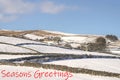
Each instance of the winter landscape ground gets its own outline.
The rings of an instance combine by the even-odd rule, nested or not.
[[[117,41],[112,41],[107,38],[103,35],[86,35],[72,34],[54,31],[40,30],[22,31],[18,31],[0,30],[0,80],[120,80],[120,42],[119,37]],[[103,51],[90,51],[87,47],[89,43],[95,43],[95,41],[98,37],[102,37],[105,38],[106,42],[106,49]],[[84,45],[84,50],[83,48]]]

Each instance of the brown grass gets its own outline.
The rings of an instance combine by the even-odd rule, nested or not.
[[[21,31],[6,31],[0,30],[0,36],[8,36],[17,37],[21,37],[26,34],[34,34],[40,36],[44,36],[48,35],[55,36],[62,36],[62,35],[48,32],[40,30],[35,30]]]

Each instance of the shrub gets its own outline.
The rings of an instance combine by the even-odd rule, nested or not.
[[[95,42],[95,43],[99,45],[106,46],[106,39],[102,37],[98,37]]]
[[[72,46],[68,43],[63,46],[66,48],[72,49]]]
[[[61,38],[59,37],[54,37],[53,40],[59,44],[59,43],[61,40]]]
[[[44,42],[44,39],[41,39],[38,41],[43,42]]]
[[[79,49],[86,51],[88,51],[87,48],[86,44],[81,44],[80,48]]]
[[[118,37],[114,35],[106,35],[105,37],[111,41],[117,41],[118,39]]]
[[[95,42],[96,43],[92,43],[90,45],[89,43],[90,49],[92,49],[92,51],[100,51],[100,52],[105,50],[106,48],[106,42],[105,38],[101,37],[98,37]],[[88,49],[89,51],[89,46]]]
[[[102,44],[94,43],[88,43],[87,50],[90,51],[96,51],[100,52],[105,51],[106,46]]]
[[[79,46],[73,49],[76,49],[80,50],[81,48],[81,46]]]
[[[95,43],[88,43],[86,45],[83,45],[81,47],[82,50],[86,50],[86,51],[98,51],[98,52],[105,51],[106,48],[106,41],[105,38],[102,37],[99,37],[95,40]],[[87,46],[86,46],[87,45]]]

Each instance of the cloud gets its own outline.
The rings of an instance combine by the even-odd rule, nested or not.
[[[25,2],[22,0],[0,0],[0,4],[3,9],[2,10],[3,13],[14,14],[20,14],[25,13],[31,10],[33,5],[33,4],[26,2]]]
[[[26,0],[22,1],[24,0],[0,0],[0,21],[8,21],[13,20],[18,16],[22,14],[28,13],[29,12],[33,10],[34,8],[34,4],[27,2],[24,1]]]
[[[37,2],[33,2],[28,0],[0,0],[0,22],[6,22],[15,20],[15,19],[24,14],[27,14],[31,12],[38,12],[39,9],[39,12],[43,13],[52,14],[56,14],[62,12],[66,10],[72,10],[77,8],[73,6],[69,7],[71,6],[67,6],[62,4],[57,4],[51,1],[46,1],[40,2],[40,0],[37,4]]]
[[[61,4],[62,5],[58,5],[53,2],[47,1],[46,2],[42,2],[40,5],[40,11],[43,13],[47,13],[54,14],[59,13],[65,10],[66,9],[68,8],[66,6]]]
[[[12,15],[6,15],[0,14],[0,21],[5,22],[7,22],[15,20],[17,17],[18,16]]]

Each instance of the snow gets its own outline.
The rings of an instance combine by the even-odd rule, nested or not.
[[[59,34],[64,35],[78,35],[76,34],[67,33],[56,31],[55,31],[43,30],[43,31],[51,33]]]
[[[0,57],[0,59],[14,59],[18,58],[27,57],[36,56],[34,55],[5,55],[1,54]]]
[[[57,70],[47,69],[40,68],[26,67],[22,66],[24,67],[20,66],[12,66],[4,65],[0,65],[0,73],[1,71],[0,76],[0,80],[64,80],[68,77],[66,76],[62,77],[62,76],[57,77],[59,76],[46,77],[45,78],[44,73],[49,73],[54,72],[63,73],[63,74],[67,72]],[[119,78],[111,77],[97,76],[90,75],[86,74],[83,74],[69,73],[73,75],[71,77],[69,76],[70,77],[66,80],[119,80]],[[19,77],[15,77],[14,74],[11,78],[9,74],[7,78],[3,73],[5,73],[9,72],[8,74],[12,73],[16,73],[16,71],[19,75],[20,71],[22,73],[29,73],[30,75],[30,77],[24,77],[26,76]],[[41,73],[42,77],[41,75],[40,78],[35,78],[34,75],[37,76],[35,73],[37,70],[39,74],[40,73],[44,72],[43,75]],[[6,77],[3,77],[4,76]]]
[[[26,49],[21,47],[10,45],[4,44],[0,44],[0,52],[4,52],[13,53],[36,53],[34,51]]]
[[[91,52],[76,50],[72,49],[68,49],[52,46],[45,45],[44,43],[40,42],[33,41],[19,38],[12,37],[0,36],[0,52],[17,53],[32,53],[35,51],[29,50],[32,49],[42,53],[52,53],[69,54],[83,55],[85,54],[92,55],[109,56],[113,56],[115,55],[103,53]],[[63,60],[50,62],[46,62],[43,64],[49,64],[64,65],[72,67],[82,68],[94,70],[103,71],[111,72],[116,73],[120,73],[120,59],[111,59],[113,58],[105,59],[95,58],[93,59],[79,59]],[[56,71],[63,72],[63,71],[48,69],[38,68],[28,67],[4,65],[0,65],[0,80],[33,80],[65,80],[65,77],[44,77],[36,79],[33,76],[35,72],[35,71],[39,70],[41,72],[52,72]],[[61,37],[63,41],[70,42],[83,43],[90,42],[94,41],[96,37],[83,36],[79,36],[75,34],[64,33],[60,32],[52,31],[46,31],[52,33],[67,35],[65,36],[67,37]],[[86,74],[82,74],[70,73],[74,76],[68,78],[68,80],[120,80],[119,78],[109,77],[99,76],[95,76]],[[4,70],[7,72],[14,72],[30,72],[32,75],[32,76],[28,78],[29,77],[4,77],[6,78],[1,77],[5,74],[2,74],[2,71]],[[13,59],[26,57],[35,56],[33,55],[5,55],[1,54],[0,56],[0,60],[5,59]],[[43,37],[38,36],[31,34],[26,34],[25,37],[34,40],[39,39],[43,39]],[[120,54],[120,51],[116,51],[112,50],[113,54],[114,53]],[[15,46],[13,45],[19,45],[17,44],[21,44],[23,45]],[[34,43],[32,44],[24,44],[26,43]],[[78,44],[73,44],[73,46],[76,46]],[[26,49],[29,48],[31,48],[30,49]],[[25,47],[27,48],[22,48]],[[7,43],[9,44],[6,44]]]
[[[22,39],[18,38],[10,37],[0,36],[0,42],[5,43],[11,44],[15,45],[24,43],[23,45],[21,45],[21,46],[35,50],[42,53],[55,53],[70,54],[80,54],[80,55],[84,54],[99,55],[107,56],[111,56],[113,55],[103,53],[91,52],[89,52],[77,50],[66,49],[53,46],[49,46],[45,45],[45,43],[38,42],[29,40]],[[0,49],[0,51],[5,52],[22,52],[20,53],[24,52],[22,53],[27,52],[25,53],[30,52],[34,52],[32,51],[27,49],[14,46],[7,45],[3,44],[1,44]],[[32,44],[28,44],[30,45],[26,44],[25,43],[34,43]],[[38,44],[40,45],[35,45]]]
[[[96,38],[97,37],[91,37],[79,36],[67,36],[65,37],[61,37],[62,40],[68,42],[83,43],[85,43],[94,42]]]
[[[115,53],[120,55],[120,51],[112,51],[112,50],[109,52]]]
[[[72,67],[82,68],[95,70],[102,71],[112,72],[116,73],[120,73],[120,59],[76,59],[72,60],[63,60],[50,62],[46,62],[43,64],[50,64],[63,65],[67,66]]]
[[[76,48],[80,47],[80,44],[78,43],[71,43],[70,46],[71,44],[72,48]]]
[[[66,37],[61,37],[61,39],[67,42],[80,42],[84,41],[87,37],[80,37],[72,36],[68,36]]]
[[[115,47],[111,47],[109,48],[111,53],[120,55],[120,50],[118,46],[113,46]]]
[[[66,49],[57,47],[44,45],[23,45],[21,46],[25,47],[36,50],[37,51],[43,53],[55,53],[68,54],[74,54],[81,55],[85,54],[92,55],[96,55],[109,56],[114,56],[114,55],[102,53],[92,52],[83,51],[79,50],[70,49]]]
[[[16,45],[16,44],[27,43],[40,43],[40,42],[33,41],[24,39],[12,37],[0,36],[0,42],[8,43]],[[41,43],[41,44],[42,44],[43,43]]]
[[[74,52],[73,50],[65,49],[57,47],[44,45],[22,45],[25,47],[33,49],[38,51],[42,53],[69,53],[67,54]],[[78,52],[79,52],[79,51],[78,50]]]
[[[116,53],[120,55],[120,51],[111,51],[112,53]]]
[[[75,77],[72,77],[74,78],[70,80],[119,80],[119,78],[111,77],[106,77],[100,76],[96,76],[85,74],[75,74]]]
[[[31,34],[27,34],[25,35],[24,36],[24,37],[29,39],[36,40],[44,39],[44,37],[38,36]]]

